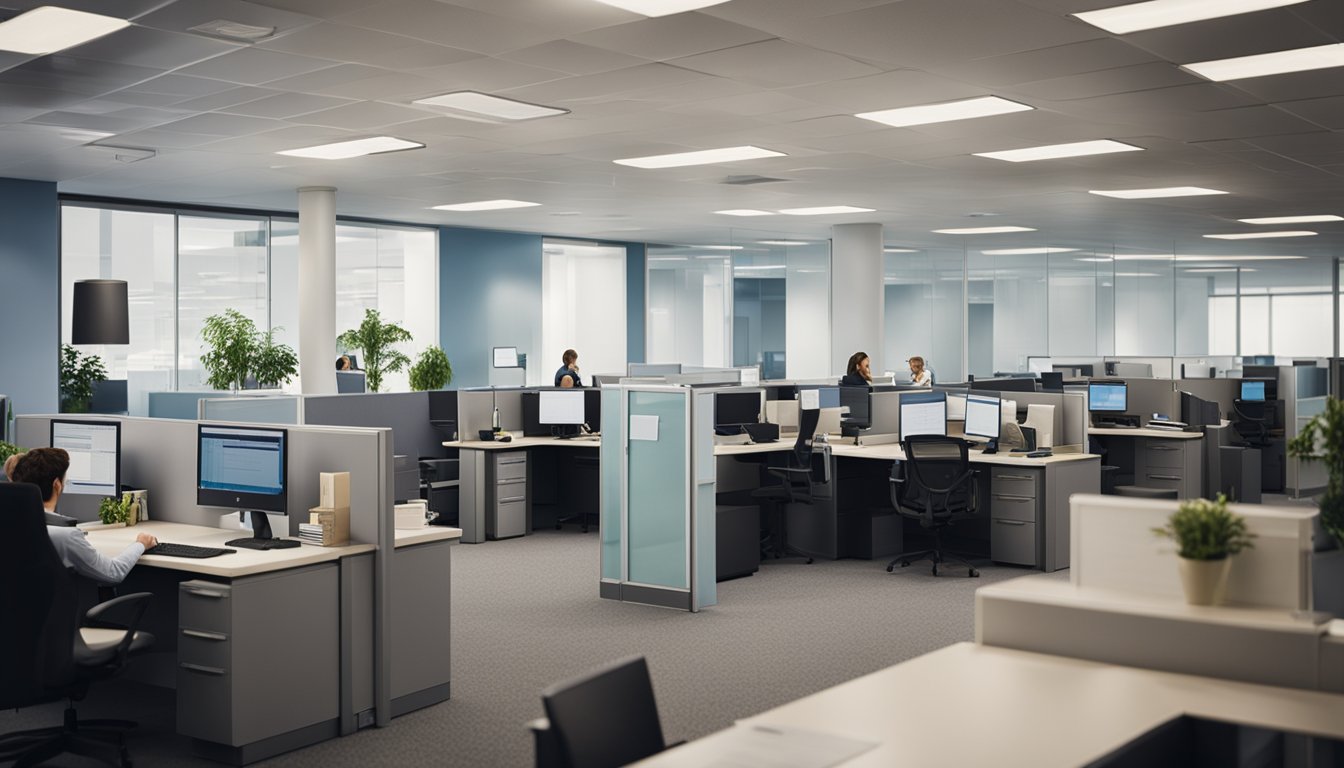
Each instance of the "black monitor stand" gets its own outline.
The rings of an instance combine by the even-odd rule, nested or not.
[[[582,425],[572,425],[567,424],[563,425],[551,425],[552,436],[561,439],[572,439],[581,436],[582,432]]]
[[[981,453],[986,454],[994,454],[998,452],[998,438],[987,441]]]
[[[241,538],[226,542],[226,546],[258,550],[266,550],[296,548],[300,546],[300,542],[296,540],[274,538],[265,512],[254,510],[249,511],[240,511],[240,515],[251,514],[253,536],[249,538]]]

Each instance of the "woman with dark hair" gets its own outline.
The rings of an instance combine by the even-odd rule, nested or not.
[[[577,361],[578,355],[574,349],[566,349],[562,356],[563,366],[555,373],[554,386],[559,387],[582,387]]]
[[[840,382],[840,386],[870,386],[871,382],[870,357],[864,352],[860,351],[853,354],[849,359],[846,373]]]

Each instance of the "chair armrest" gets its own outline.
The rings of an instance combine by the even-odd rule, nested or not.
[[[566,763],[559,741],[559,735],[550,725],[549,720],[543,717],[530,721],[525,725],[532,731],[534,738],[535,768],[562,768]]]
[[[124,635],[116,650],[117,663],[123,663],[144,614],[153,596],[149,591],[120,596],[94,606],[86,612],[83,625],[120,629],[124,630]]]

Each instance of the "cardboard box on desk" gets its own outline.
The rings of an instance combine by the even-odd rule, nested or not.
[[[346,508],[350,507],[350,472],[321,472],[320,480],[319,508],[329,508],[333,509]]]
[[[309,523],[300,525],[300,539],[305,542],[325,546],[341,546],[349,543],[349,534],[350,510],[348,506],[335,508],[331,507],[319,506],[310,509]]]

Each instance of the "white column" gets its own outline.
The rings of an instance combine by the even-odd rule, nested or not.
[[[884,294],[883,227],[876,223],[835,225],[832,229],[831,287],[831,374],[842,375],[849,356],[861,350],[869,355],[874,376],[885,370],[894,370],[895,361],[884,360]]]
[[[299,189],[299,354],[303,394],[330,394],[337,392],[334,364],[336,356],[335,299],[335,189],[330,187],[305,187]]]

